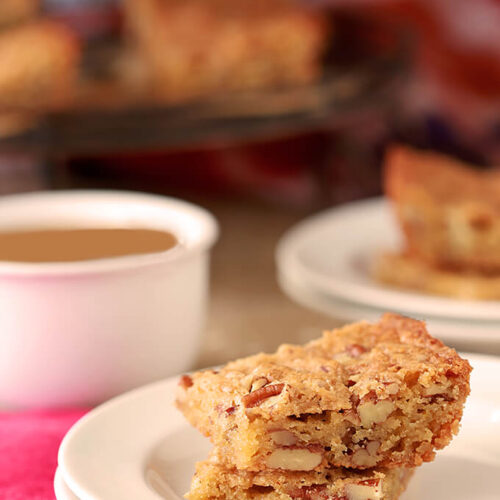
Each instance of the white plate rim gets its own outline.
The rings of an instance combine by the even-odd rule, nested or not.
[[[150,392],[154,392],[160,387],[165,389],[172,385],[171,390],[175,390],[179,377],[178,375],[142,386],[115,397],[95,408],[85,415],[73,425],[63,439],[59,448],[58,457],[58,467],[66,484],[79,500],[105,500],[93,494],[89,489],[90,485],[81,484],[75,477],[75,473],[74,469],[69,461],[72,445],[79,434],[94,421],[99,419],[109,411],[113,411],[116,407],[142,396]],[[156,492],[149,488],[143,479],[143,475],[139,471],[135,470],[135,486],[141,489],[140,496],[141,500],[157,500],[161,498]],[[145,446],[144,452],[147,453],[155,446],[160,436],[154,436]],[[172,391],[165,390],[165,396],[172,395]],[[130,475],[126,479],[133,480]],[[169,403],[173,405],[173,398]],[[140,487],[144,481],[143,489]],[[168,406],[168,401],[164,402]],[[164,397],[167,401],[168,397]],[[137,482],[139,480],[141,484]]]
[[[292,300],[305,307],[347,322],[365,320],[376,321],[387,311],[376,307],[354,302],[327,294],[320,290],[309,288],[293,276],[279,273],[277,277],[278,284],[284,293]],[[467,342],[471,345],[493,345],[497,346],[500,342],[499,327],[491,323],[460,320],[430,316],[399,310],[403,315],[426,321],[432,334],[445,342]]]
[[[56,470],[53,483],[54,487],[54,492],[57,500],[79,500],[77,496],[73,493],[69,487],[65,482],[61,471],[58,466]]]
[[[327,294],[374,307],[390,310],[400,307],[411,313],[444,318],[463,319],[488,322],[500,322],[500,301],[481,301],[461,300],[393,289],[378,284],[374,282],[362,285],[346,281],[337,277],[328,277],[308,266],[300,259],[299,252],[315,234],[326,229],[347,216],[356,216],[360,219],[369,212],[387,213],[390,209],[390,203],[385,199],[380,197],[345,204],[319,213],[303,220],[288,230],[281,238],[276,248],[275,257],[278,271],[286,275],[293,272],[310,288],[318,289]]]

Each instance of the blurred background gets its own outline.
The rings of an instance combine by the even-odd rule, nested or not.
[[[154,192],[187,199],[210,209],[220,221],[222,236],[214,252],[210,317],[199,365],[212,365],[260,350],[270,351],[283,342],[302,342],[318,336],[318,329],[336,327],[336,320],[301,308],[282,295],[275,280],[274,249],[284,231],[308,214],[341,203],[381,194],[381,161],[387,144],[400,142],[442,151],[480,166],[500,165],[500,6],[499,0],[305,0],[298,2],[284,0],[0,0],[0,194],[52,189],[113,188]]]

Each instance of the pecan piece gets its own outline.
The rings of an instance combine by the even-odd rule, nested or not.
[[[281,383],[277,384],[265,386],[246,395],[242,399],[243,403],[246,408],[252,408],[261,404],[264,400],[269,398],[275,396],[279,395],[282,391],[285,384]]]
[[[365,480],[358,483],[351,483],[346,485],[345,489],[347,500],[380,500],[382,497],[382,490],[380,480],[376,479],[370,480]]]
[[[424,388],[423,392],[423,396],[425,397],[429,397],[437,395],[443,395],[448,393],[449,388],[448,384],[443,385],[441,384],[433,384],[428,387]]]
[[[379,441],[368,441],[366,445],[366,449],[371,456],[376,456],[381,444]]]
[[[390,395],[396,395],[399,391],[400,388],[398,384],[394,382],[392,383],[385,384],[385,388],[387,393]]]
[[[255,380],[252,383],[250,388],[250,392],[254,392],[269,384],[269,382],[267,378],[263,377],[260,377]]]
[[[359,344],[352,344],[347,346],[345,350],[351,357],[356,358],[360,357],[360,356],[366,352],[367,352],[367,349],[363,346]]]
[[[313,451],[308,448],[292,447],[286,448],[277,448],[266,458],[266,467],[273,469],[281,469],[291,471],[311,471],[321,464],[323,460],[322,451]]]
[[[292,446],[298,444],[298,439],[292,432],[285,430],[277,430],[270,432],[271,439],[276,445],[281,446]]]
[[[360,417],[362,426],[365,428],[369,428],[376,424],[384,422],[388,417],[396,408],[395,404],[388,400],[383,400],[376,402],[369,401],[359,404],[357,409],[359,417]]]
[[[354,452],[351,459],[354,465],[359,468],[367,468],[375,466],[377,462],[376,458],[370,455],[370,454],[365,448],[360,448]]]
[[[179,386],[185,390],[194,385],[191,377],[188,375],[182,375],[179,381]]]

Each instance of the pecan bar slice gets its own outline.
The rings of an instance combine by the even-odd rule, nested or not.
[[[230,363],[220,370],[205,371],[182,377],[177,404],[188,420],[216,445],[226,463],[245,470],[280,469],[290,471],[310,471],[335,466],[363,469],[373,467],[414,467],[434,458],[436,450],[446,446],[458,430],[464,403],[469,391],[470,365],[453,350],[429,335],[423,322],[392,314],[385,314],[378,323],[359,322],[324,334],[322,338],[303,346],[282,345],[274,355],[260,354]]]
[[[420,151],[401,146],[391,148],[386,155],[384,181],[386,194],[392,202],[405,237],[405,252],[413,257],[438,267],[479,272],[486,274],[498,274],[500,269],[500,174],[497,169],[483,171],[449,157],[437,153]]]
[[[155,95],[165,101],[176,102],[198,96],[259,89],[272,89],[293,85],[304,85],[318,80],[322,73],[322,61],[329,44],[330,32],[330,23],[327,15],[303,3],[292,0],[189,0],[124,0],[125,16],[131,39],[142,58]]]
[[[50,20],[32,21],[7,30],[0,31],[0,110],[6,111],[58,109],[72,100],[78,76],[78,67],[81,55],[81,49],[76,36],[64,24]]]
[[[213,457],[208,460],[197,464],[196,473],[193,479],[190,492],[185,496],[189,500],[303,500],[396,500],[405,489],[414,469],[372,469],[368,471],[357,471],[338,468],[333,468],[318,472],[265,471],[256,473],[227,468]]]

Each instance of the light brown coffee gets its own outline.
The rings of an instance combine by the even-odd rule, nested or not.
[[[46,262],[63,262],[82,261],[167,251],[177,245],[178,240],[172,233],[148,229],[106,228],[84,228],[80,229],[54,229],[30,230],[11,232],[0,232],[0,261],[41,263]]]

